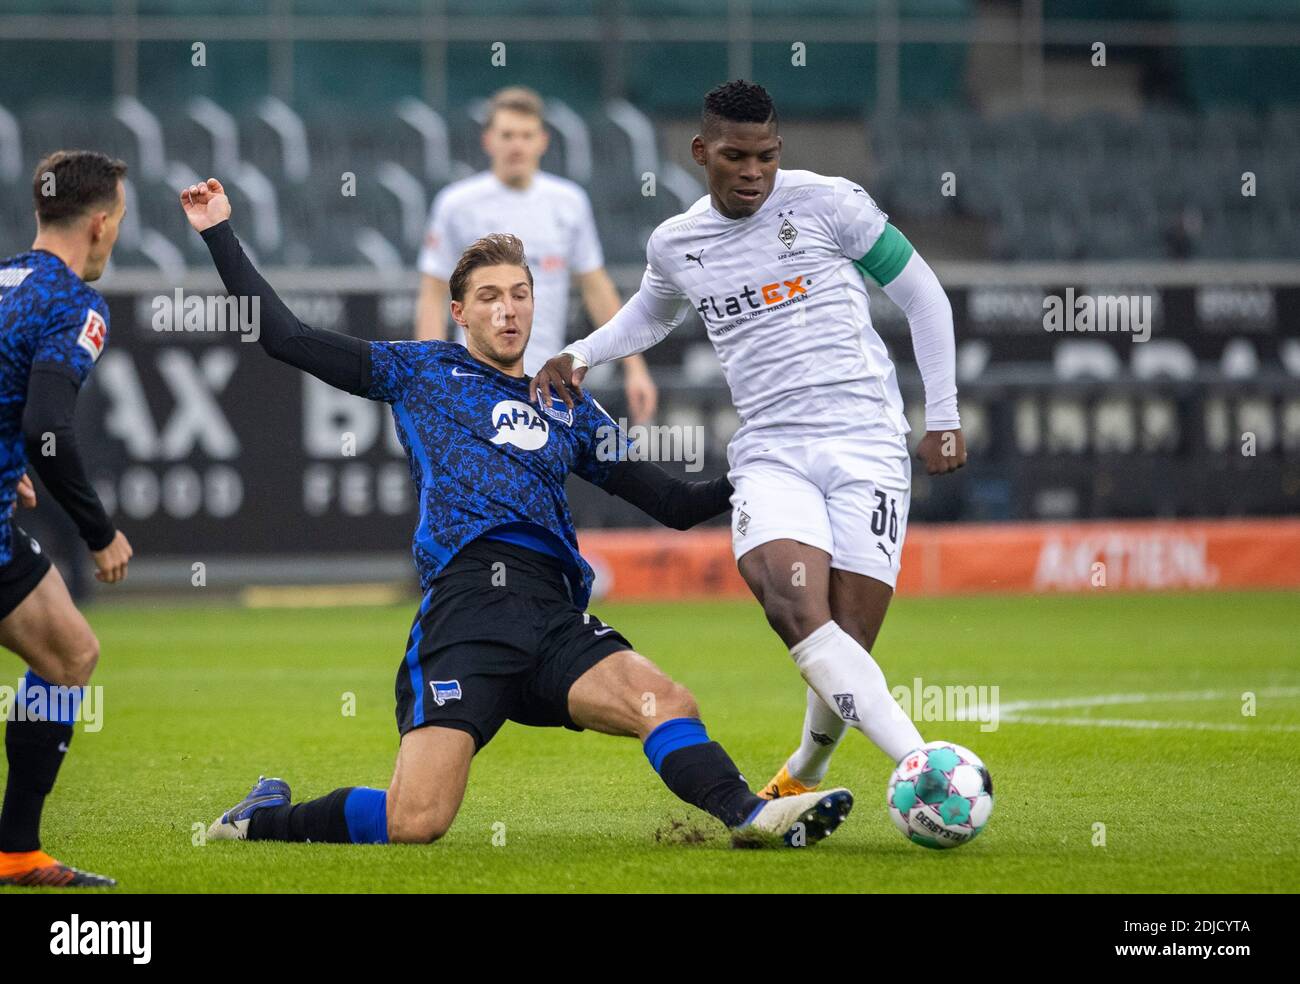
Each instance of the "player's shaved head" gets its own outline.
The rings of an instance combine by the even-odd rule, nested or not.
[[[762,86],[740,79],[717,86],[705,96],[700,133],[691,141],[692,158],[704,169],[714,209],[728,218],[739,219],[755,213],[771,193],[778,171],[782,139],[778,131],[777,114],[771,98]]]
[[[771,97],[761,85],[740,79],[720,84],[706,94],[701,119],[701,136],[706,140],[716,139],[728,123],[746,123],[768,125],[775,131],[778,125],[777,113]]]
[[[97,152],[78,150],[60,150],[46,156],[37,166],[33,179],[33,195],[38,224],[42,227],[67,226],[97,209],[112,210],[118,202],[119,184],[127,172],[127,165],[122,161]]]

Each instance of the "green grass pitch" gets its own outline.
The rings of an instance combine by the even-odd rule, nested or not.
[[[104,649],[94,683],[104,686],[103,730],[78,733],[46,809],[45,848],[71,864],[114,875],[123,890],[140,892],[611,891],[955,892],[972,891],[1191,892],[1300,891],[1300,599],[1293,593],[899,599],[875,649],[891,684],[997,686],[1006,717],[989,733],[973,722],[921,721],[922,734],[966,744],[983,757],[993,775],[997,809],[981,837],[956,851],[931,852],[906,843],[889,821],[883,800],[890,769],[883,755],[854,731],[846,736],[827,779],[855,791],[856,809],[835,837],[809,850],[737,851],[713,819],[680,803],[661,785],[634,740],[508,725],[474,763],[467,798],[448,837],[429,847],[195,843],[195,831],[242,797],[259,774],[284,776],[300,800],[346,785],[387,786],[396,749],[392,689],[414,606],[327,610],[250,610],[211,606],[166,608],[102,605],[88,612]],[[592,609],[697,695],[711,735],[723,742],[754,786],[768,779],[792,749],[802,722],[804,687],[753,601],[693,604],[597,605]],[[8,652],[0,657],[0,681],[15,686],[22,664]],[[1255,694],[1254,715],[1242,714],[1245,693]],[[346,694],[355,695],[355,715],[345,715]]]

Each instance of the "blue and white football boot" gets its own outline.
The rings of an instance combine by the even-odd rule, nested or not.
[[[290,805],[291,797],[290,787],[283,779],[260,777],[258,781],[243,800],[221,815],[210,827],[207,834],[208,840],[246,840],[248,828],[252,814],[261,808]]]

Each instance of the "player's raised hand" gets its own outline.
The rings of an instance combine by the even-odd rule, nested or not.
[[[954,471],[964,466],[967,461],[967,453],[962,431],[957,428],[940,431],[928,431],[922,439],[916,451],[916,457],[925,463],[928,475],[938,475]]]
[[[231,207],[229,199],[219,181],[210,177],[207,181],[187,187],[180,192],[180,201],[187,218],[194,229],[200,233],[230,217]]]
[[[99,581],[106,583],[117,583],[125,579],[129,560],[133,555],[133,551],[124,534],[119,529],[109,545],[101,550],[91,552],[97,569],[95,576]]]
[[[573,356],[567,353],[561,353],[547,361],[529,383],[529,399],[540,406],[545,407],[550,405],[554,394],[559,396],[568,409],[573,409],[576,399],[582,399],[581,383],[587,372],[586,365],[574,369]]]

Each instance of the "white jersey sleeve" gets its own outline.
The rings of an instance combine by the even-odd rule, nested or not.
[[[424,241],[417,260],[417,267],[420,273],[444,280],[449,280],[459,258],[453,225],[455,212],[448,206],[446,189],[434,198]]]
[[[833,184],[831,211],[832,235],[846,257],[856,261],[867,255],[876,244],[886,229],[888,217],[862,187],[844,178],[835,178]]]
[[[936,275],[919,254],[913,251],[900,272],[882,288],[888,297],[902,309],[908,321],[916,363],[922,377],[925,393],[925,419],[927,431],[941,431],[961,428],[957,399],[954,326],[951,305]]]
[[[585,338],[569,345],[563,351],[572,354],[576,361],[591,366],[596,366],[642,352],[665,338],[683,319],[688,301],[686,296],[662,274],[656,262],[656,236],[652,235],[647,245],[647,266],[639,289],[608,322]]]
[[[590,200],[585,191],[579,190],[578,220],[574,232],[569,259],[569,268],[573,274],[581,275],[601,269],[605,264],[603,253]]]

